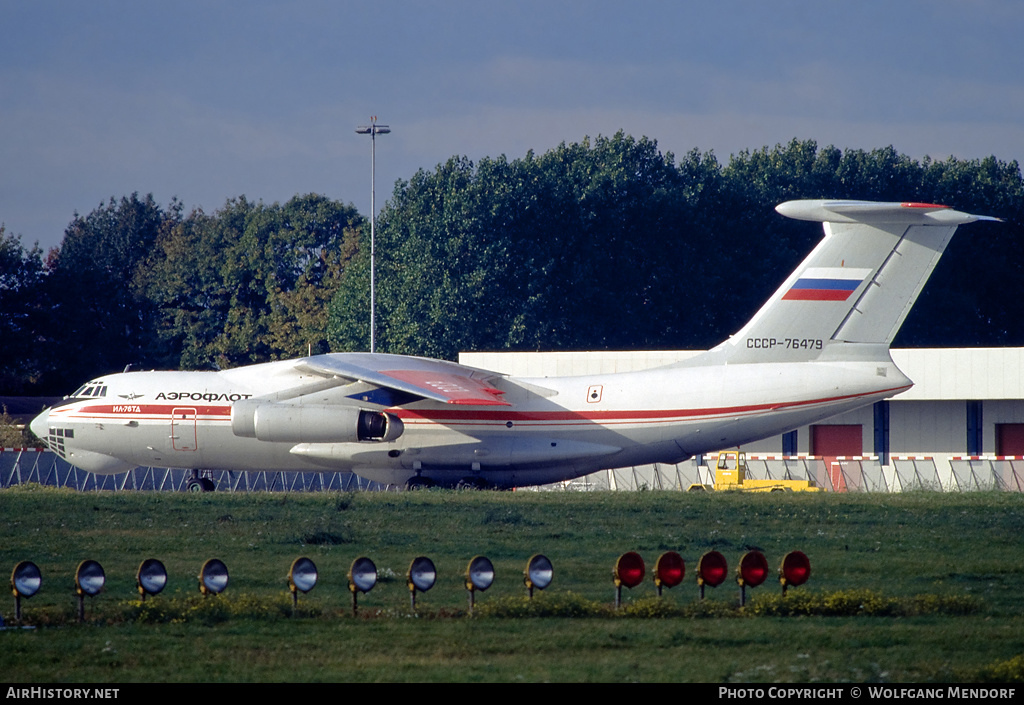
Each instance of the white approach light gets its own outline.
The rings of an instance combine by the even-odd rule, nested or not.
[[[143,561],[140,565],[136,575],[137,584],[137,588],[143,601],[146,595],[155,595],[161,592],[165,588],[168,581],[168,576],[165,568],[162,562],[156,559],[149,558]]]
[[[15,567],[12,573],[11,581],[12,587],[16,595],[28,598],[36,594],[41,587],[42,582],[40,569],[32,561],[21,561]]]
[[[493,565],[489,559],[483,556],[477,556],[472,559],[467,568],[466,575],[466,587],[469,593],[469,610],[472,615],[475,602],[475,598],[474,594],[476,590],[484,591],[490,587],[493,582],[495,575]]]
[[[415,609],[416,595],[416,591],[426,592],[433,586],[436,580],[436,569],[433,562],[427,557],[421,556],[413,559],[407,574],[407,584],[410,591],[412,609]]]
[[[297,590],[302,592],[307,593],[315,587],[318,579],[318,574],[316,566],[311,559],[304,557],[300,557],[295,560],[290,568],[289,577],[289,583],[293,591]]]
[[[357,596],[358,592],[367,593],[375,586],[377,579],[377,571],[375,565],[372,560],[366,557],[358,557],[353,563],[348,574],[349,582],[349,588],[352,594],[353,604],[353,615],[355,615],[357,610]]]
[[[79,616],[79,621],[84,623],[84,596],[95,596],[102,590],[105,584],[105,574],[101,565],[96,560],[84,560],[78,565],[75,575],[76,592],[78,596]]]
[[[541,554],[536,554],[529,559],[524,575],[524,581],[528,591],[529,597],[532,599],[534,587],[540,590],[546,589],[552,581],[553,577],[553,565],[547,557]]]
[[[30,598],[38,592],[42,582],[40,569],[32,561],[21,561],[13,568],[11,579],[12,591],[15,597],[15,621],[21,623],[21,597]]]
[[[211,594],[218,594],[228,587],[229,575],[226,566],[221,560],[214,558],[207,560],[203,565],[199,577],[199,588],[202,594],[206,595]]]
[[[288,577],[289,587],[293,597],[293,606],[297,606],[297,596],[298,592],[307,593],[315,587],[318,579],[318,574],[316,566],[312,560],[306,557],[301,557],[294,560],[290,568]]]
[[[80,595],[95,596],[102,590],[105,584],[105,574],[101,565],[96,560],[85,560],[80,563],[75,573],[76,592]]]

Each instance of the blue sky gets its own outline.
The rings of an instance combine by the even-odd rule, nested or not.
[[[56,246],[74,213],[86,214],[110,198],[137,192],[213,212],[238,195],[270,203],[313,191],[370,210],[370,139],[353,131],[373,115],[394,130],[377,142],[377,208],[392,192],[394,183],[456,155],[517,157],[601,133],[652,137],[665,152],[714,151],[718,157],[800,138],[844,148],[871,149],[890,145],[912,157],[1024,160],[1024,3],[1014,0],[867,0],[857,3],[801,0],[696,2],[646,0],[392,1],[113,1],[0,0],[0,221],[27,243]]]

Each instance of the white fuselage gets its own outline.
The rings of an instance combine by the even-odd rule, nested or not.
[[[361,384],[348,384],[305,396],[290,409],[318,409],[339,403],[385,413],[398,421],[402,433],[392,440],[334,442],[270,441],[238,435],[232,424],[232,405],[316,383],[289,360],[218,372],[133,372],[110,375],[87,385],[94,397],[76,397],[41,414],[32,424],[33,431],[76,466],[95,473],[117,473],[138,466],[204,469],[299,471],[351,471],[377,482],[403,484],[417,474],[443,485],[474,476],[496,487],[534,485],[573,478],[602,469],[658,462],[675,463],[694,455],[761,439],[883,399],[910,387],[910,381],[889,361],[859,361],[743,364],[661,368],[638,372],[577,377],[492,380],[509,406],[458,405],[427,400],[390,407],[360,401]]]

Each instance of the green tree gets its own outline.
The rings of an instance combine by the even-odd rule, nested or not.
[[[1018,324],[1024,317],[1024,260],[1019,256],[1020,244],[1024,238],[1024,181],[1017,161],[1003,162],[992,156],[981,160],[925,160],[921,165],[920,200],[946,204],[970,213],[1000,217],[1003,223],[983,222],[958,230],[895,341],[898,346],[925,347],[1024,346],[1024,329]]]
[[[229,200],[223,208],[212,215],[196,210],[163,232],[137,282],[159,313],[158,333],[170,356],[167,364],[186,368],[225,367],[326,351],[327,308],[347,263],[355,254],[363,218],[352,208],[318,195],[296,196],[284,205],[253,203],[243,197]]]
[[[161,229],[180,218],[181,204],[174,200],[166,212],[148,194],[144,199],[136,193],[116,201],[112,198],[86,216],[75,215],[54,258],[47,285],[55,305],[52,335],[57,342],[51,375],[66,385],[76,385],[86,378],[122,369],[129,364],[151,365],[160,355],[153,345],[153,307],[135,286],[134,279],[140,264],[144,262]]]
[[[689,285],[683,273],[695,240],[682,237],[702,189],[687,190],[683,173],[675,167],[673,155],[660,153],[654,141],[618,135],[558,147],[538,157],[531,152],[521,159],[484,159],[475,165],[466,158],[452,158],[432,172],[420,171],[408,182],[400,182],[378,220],[378,330],[381,350],[453,358],[461,349],[531,349],[585,346],[605,349],[662,344],[683,326]],[[331,341],[335,349],[367,349],[366,262],[360,259],[347,273],[332,307]],[[656,331],[641,325],[653,318],[660,321]]]
[[[24,393],[27,387],[40,382],[45,368],[46,342],[45,337],[50,309],[44,284],[45,273],[41,249],[36,245],[31,248],[24,248],[20,237],[7,234],[5,226],[0,223],[0,342],[0,392],[15,395]]]

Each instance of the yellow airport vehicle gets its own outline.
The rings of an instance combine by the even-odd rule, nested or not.
[[[701,484],[691,484],[687,491],[735,491],[758,492],[820,492],[825,490],[816,485],[813,480],[754,480],[746,478],[747,471],[746,454],[740,451],[723,451],[718,454],[715,472],[715,481],[713,485]]]

